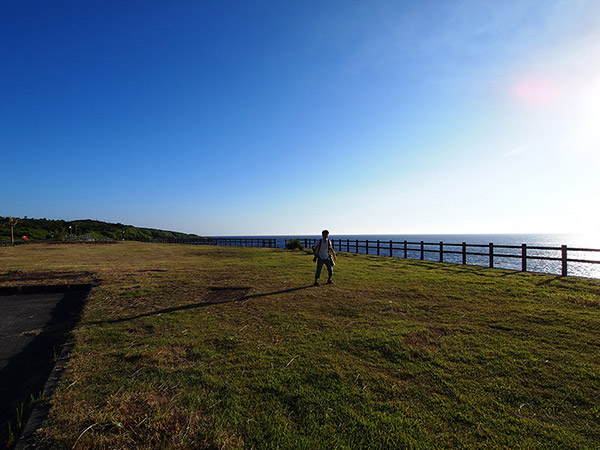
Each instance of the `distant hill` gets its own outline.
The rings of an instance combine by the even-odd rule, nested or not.
[[[127,240],[179,239],[195,239],[201,237],[197,235],[178,232],[136,227],[119,223],[111,223],[89,219],[69,221],[25,218],[21,218],[19,223],[14,228],[15,241],[20,240],[23,235],[31,239],[62,239],[70,235],[77,236],[91,236],[98,240],[121,240],[123,236]],[[0,217],[0,241],[10,241],[10,228],[7,223],[8,217]]]

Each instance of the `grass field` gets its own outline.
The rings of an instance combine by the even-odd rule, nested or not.
[[[30,245],[0,249],[0,275],[17,271],[46,283],[57,273],[76,272],[98,280],[72,338],[76,342],[68,368],[51,403],[50,417],[38,434],[41,448],[308,449],[404,448],[417,449],[467,448],[600,449],[600,280],[570,278],[370,256],[339,255],[334,286],[312,287],[314,264],[307,253],[272,249],[120,243],[109,245]]]

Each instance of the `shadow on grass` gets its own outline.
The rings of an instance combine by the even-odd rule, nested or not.
[[[459,274],[470,273],[468,274],[483,277],[511,277],[520,276],[527,274],[552,275],[544,272],[523,271],[504,267],[490,267],[486,265],[450,263],[424,260],[419,260],[419,263],[433,263],[431,264],[420,264],[419,267],[429,270]],[[550,279],[539,284],[547,284],[562,278],[559,276],[555,276]]]
[[[537,284],[540,286],[552,284],[555,282],[563,280],[563,277],[557,275],[549,278]]]
[[[288,293],[313,287],[311,283],[310,285],[301,286],[273,292],[245,295],[251,289],[248,287],[211,287],[204,301],[185,305],[171,307],[127,317],[101,321],[92,321],[86,323],[88,324],[106,324],[119,323],[156,315],[188,310],[219,304],[241,302],[257,298]]]
[[[494,273],[483,271],[489,267],[468,264],[466,265],[433,261],[422,260],[418,260],[418,264],[414,264],[421,268],[433,271],[446,272],[454,274],[461,274],[468,273],[472,275],[483,277],[490,277]]]

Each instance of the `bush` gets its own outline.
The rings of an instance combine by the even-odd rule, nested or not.
[[[295,249],[303,250],[304,247],[303,246],[300,239],[298,238],[286,242],[286,249],[294,250]]]

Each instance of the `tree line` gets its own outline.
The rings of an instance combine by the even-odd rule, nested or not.
[[[141,240],[164,239],[190,239],[201,238],[197,235],[171,231],[137,227],[120,223],[112,223],[89,219],[68,221],[62,220],[53,220],[45,219],[0,217],[0,241],[11,241],[11,224],[13,228],[14,240],[21,240],[24,235],[29,239],[54,239],[61,240],[73,236],[90,236],[97,240]]]

